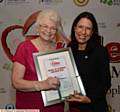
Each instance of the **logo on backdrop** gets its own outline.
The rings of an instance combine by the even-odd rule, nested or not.
[[[111,6],[116,5],[114,6],[119,6],[120,4],[120,0],[100,0],[100,4],[101,3]]]
[[[28,35],[30,36],[26,35],[26,34],[31,26],[34,24],[38,14],[40,11],[38,11],[34,13],[26,20],[27,21],[23,24],[25,25],[12,25],[7,27],[2,33],[1,40],[3,49],[8,58],[12,61],[13,54],[7,44],[7,38],[9,33],[17,29],[21,29],[22,31],[22,35],[26,37],[35,37],[38,35]],[[15,41],[16,43],[16,40]]]
[[[79,6],[84,6],[88,4],[89,0],[73,0],[76,5]]]
[[[15,108],[14,104],[6,104],[5,109],[15,109]],[[12,112],[12,111],[11,110],[11,112]]]
[[[119,63],[120,61],[120,43],[116,42],[111,42],[106,45],[106,46],[108,50],[110,58],[111,63]]]

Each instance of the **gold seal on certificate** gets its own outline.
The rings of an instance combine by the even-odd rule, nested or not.
[[[43,99],[44,105],[45,106],[47,106],[62,102],[65,98],[69,96],[69,95],[74,93],[74,91],[77,91],[83,95],[86,95],[84,87],[80,76],[79,76],[73,56],[71,49],[72,48],[64,48],[59,50],[53,51],[46,53],[34,53],[33,55],[35,63],[36,70],[37,72],[38,80],[44,80],[49,77],[57,77],[60,81],[60,86],[58,90],[55,90],[41,91]]]

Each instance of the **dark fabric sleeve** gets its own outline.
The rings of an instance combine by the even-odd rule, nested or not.
[[[88,95],[88,97],[90,97],[92,101],[92,102],[96,102],[100,100],[105,99],[107,92],[110,88],[111,87],[111,83],[110,68],[109,57],[107,49],[103,47],[100,51],[99,50],[98,57],[99,57],[97,65],[98,65],[99,69],[99,73],[95,75],[98,75],[99,79],[99,82],[97,88],[94,89],[92,94]]]

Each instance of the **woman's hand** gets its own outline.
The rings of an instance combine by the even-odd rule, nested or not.
[[[60,84],[60,82],[58,78],[52,77],[48,77],[47,79],[43,81],[43,84],[44,88],[42,89],[48,90],[52,89],[56,89],[59,88]]]
[[[90,97],[89,99],[87,96],[83,96],[76,92],[73,93],[75,94],[68,96],[70,97],[66,100],[70,102],[74,102],[87,103],[91,103]]]

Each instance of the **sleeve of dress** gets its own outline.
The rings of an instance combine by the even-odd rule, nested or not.
[[[111,83],[110,68],[109,57],[108,52],[106,48],[103,48],[100,53],[99,55],[99,59],[98,62],[99,60],[98,66],[99,64],[99,73],[98,74],[100,78],[100,84],[98,84],[98,87],[94,90],[93,95],[92,93],[89,97],[91,98],[92,102],[95,102],[100,100],[106,97],[107,92],[110,88],[111,87]]]
[[[20,43],[16,50],[15,55],[14,53],[13,60],[11,61],[16,62],[17,62],[23,65],[25,65],[26,55],[26,50],[25,52],[26,45],[23,41],[22,43]]]

